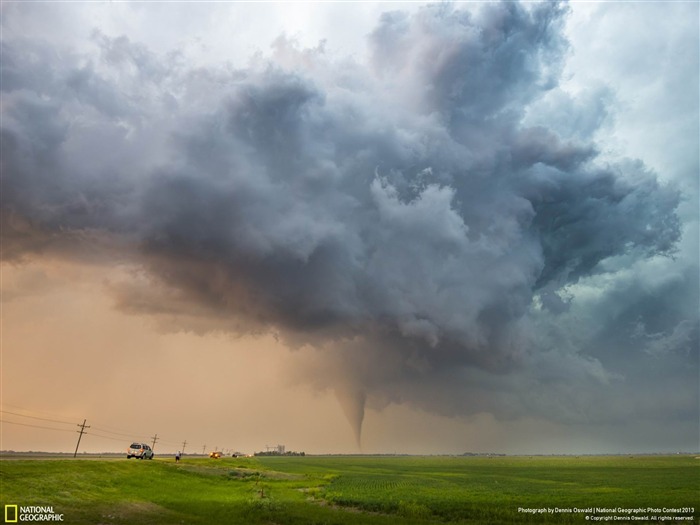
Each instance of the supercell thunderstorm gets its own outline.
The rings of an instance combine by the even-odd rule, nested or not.
[[[161,55],[128,38],[92,32],[90,51],[58,50],[39,40],[6,39],[2,43],[2,198],[4,257],[13,262],[44,255],[88,260],[123,259],[138,269],[138,282],[114,285],[110,290],[122,311],[154,315],[164,329],[276,334],[288,347],[308,349],[315,358],[296,373],[315,386],[334,390],[359,439],[365,406],[405,403],[449,416],[487,411],[504,418],[527,414],[562,420],[608,421],[624,409],[601,401],[635,388],[601,351],[604,336],[621,356],[643,347],[642,360],[657,348],[670,370],[682,367],[697,339],[697,322],[678,315],[659,322],[639,295],[624,305],[618,297],[638,285],[634,277],[616,281],[597,306],[615,303],[620,329],[600,325],[601,320],[573,318],[577,286],[618,274],[621,266],[671,256],[681,236],[680,193],[638,160],[603,161],[591,129],[566,127],[547,97],[557,93],[570,48],[563,31],[569,8],[556,2],[524,6],[509,2],[485,5],[474,14],[446,4],[383,15],[369,36],[367,60],[326,55],[323,44],[308,50],[281,36],[269,55],[257,55],[247,67],[195,67],[175,52]],[[683,395],[670,403],[679,416],[697,411],[697,399]],[[601,111],[599,99],[579,109],[580,117]],[[631,411],[670,410],[641,400]],[[656,293],[663,298],[683,287],[675,281]]]

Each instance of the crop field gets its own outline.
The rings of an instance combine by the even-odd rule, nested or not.
[[[62,514],[63,523],[92,524],[308,524],[570,523],[635,521],[697,523],[700,515],[700,461],[692,456],[580,457],[334,457],[294,457],[226,458],[185,458],[180,462],[164,457],[146,461],[119,459],[3,459],[0,463],[0,505],[10,505],[10,519],[23,512]]]

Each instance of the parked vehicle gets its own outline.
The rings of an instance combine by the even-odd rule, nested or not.
[[[211,458],[218,459],[222,457],[222,452],[218,451],[213,451],[215,452],[210,452],[209,457]]]
[[[153,459],[154,455],[152,448],[148,445],[144,443],[135,443],[137,442],[131,444],[127,451],[127,459],[134,457],[140,459]]]

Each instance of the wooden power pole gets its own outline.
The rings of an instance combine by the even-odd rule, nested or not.
[[[76,425],[80,427],[78,440],[74,454],[74,459],[77,455],[77,454],[79,446],[82,436],[85,432],[85,428],[90,428],[90,426],[86,426],[86,420],[85,418],[83,422],[84,423]]]

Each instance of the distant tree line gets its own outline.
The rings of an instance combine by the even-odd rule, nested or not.
[[[288,451],[281,453],[275,450],[265,451],[255,452],[253,456],[305,456],[305,452]]]

